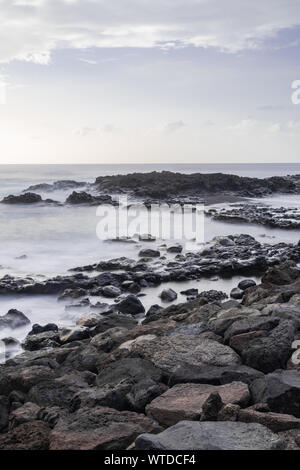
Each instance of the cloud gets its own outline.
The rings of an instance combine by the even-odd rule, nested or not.
[[[248,134],[252,132],[257,133],[257,132],[262,133],[271,133],[275,134],[281,131],[287,127],[278,122],[266,121],[262,120],[258,120],[249,117],[249,118],[241,120],[241,121],[229,126],[227,126],[225,130],[232,132],[236,132],[240,134]]]
[[[222,51],[235,53],[247,49],[257,49],[263,46],[266,40],[275,37],[279,31],[300,25],[300,2],[293,0],[269,0],[265,2],[258,0],[219,0],[154,0],[148,1],[132,0],[0,0],[0,62],[8,62],[14,59],[46,64],[50,61],[52,51],[65,48],[82,49],[93,47],[158,47],[165,49],[189,46],[204,47],[213,47]]]
[[[172,133],[176,132],[181,129],[187,126],[186,125],[182,120],[178,120],[180,121],[175,121],[167,123],[161,128],[162,131],[166,133]]]

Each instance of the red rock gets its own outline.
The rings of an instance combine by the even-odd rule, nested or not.
[[[236,335],[231,337],[230,340],[229,344],[231,348],[232,348],[239,353],[241,353],[244,348],[248,346],[249,342],[253,339],[264,336],[266,336],[266,332],[261,330],[257,330],[259,331],[253,331]]]
[[[42,421],[37,420],[27,423],[23,423],[7,433],[0,436],[0,450],[47,450],[49,447],[49,437],[50,429],[48,425]]]
[[[197,420],[201,418],[202,406],[212,392],[218,392],[224,404],[231,403],[246,406],[250,398],[249,391],[247,385],[241,382],[232,382],[232,383],[220,386],[204,384],[178,384],[173,387],[160,396],[154,399],[146,408],[147,415],[155,419],[161,424],[165,426],[171,426],[182,420]]]
[[[300,419],[288,414],[284,414],[269,412],[260,412],[253,409],[246,409],[240,409],[238,415],[238,421],[250,423],[258,423],[263,425],[275,432],[285,431],[291,429],[300,429]]]

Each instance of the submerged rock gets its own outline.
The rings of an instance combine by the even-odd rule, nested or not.
[[[0,329],[9,328],[14,329],[23,327],[29,324],[30,324],[30,320],[21,312],[15,309],[10,309],[7,313],[7,314],[1,317],[0,318]]]

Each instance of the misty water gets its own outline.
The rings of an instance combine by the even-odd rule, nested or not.
[[[28,276],[40,280],[60,274],[71,274],[67,271],[72,268],[122,256],[137,259],[139,250],[143,247],[155,247],[169,240],[158,240],[154,243],[131,243],[103,241],[97,237],[96,231],[99,220],[95,206],[17,205],[0,204],[0,277],[9,274],[22,277]],[[65,179],[73,179],[78,181],[93,182],[97,176],[138,171],[167,170],[189,173],[194,172],[218,172],[239,174],[243,176],[262,177],[300,173],[300,165],[202,165],[197,165],[58,165],[1,165],[0,186],[0,198],[12,194],[19,194],[29,185]],[[14,297],[1,295],[0,300],[0,315],[4,315],[10,308],[16,308],[28,316],[32,323],[44,324],[54,322],[61,326],[74,325],[77,319],[85,313],[88,309],[64,309],[67,302],[57,301],[57,296],[20,296]],[[214,221],[208,217],[204,217],[205,243],[218,236],[246,233],[252,235],[262,243],[299,242],[299,230],[274,229],[253,224],[236,224]],[[158,287],[143,289],[142,293],[147,294],[140,299],[147,310],[154,303],[162,304],[158,296],[163,288],[172,287],[178,294],[177,303],[186,300],[179,292],[189,287],[196,287],[201,291],[212,289],[221,290],[227,293],[242,279],[239,275],[231,278],[214,280],[206,279],[177,283],[166,283]],[[299,207],[299,197],[292,195],[282,195],[256,201],[275,206]],[[44,198],[49,198],[63,202],[73,190],[47,192],[35,191]],[[11,335],[20,340],[24,339],[31,326],[23,329],[0,331],[0,339]],[[196,243],[189,244],[188,250],[198,250],[202,247]],[[99,300],[106,302],[114,302],[108,299],[91,297],[93,305]]]

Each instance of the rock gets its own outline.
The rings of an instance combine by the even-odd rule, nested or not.
[[[290,371],[278,370],[254,381],[253,382],[250,387],[253,400],[254,403],[267,403],[271,411],[278,413],[293,415],[298,418],[300,418],[300,372],[291,370]]]
[[[168,247],[167,250],[167,252],[172,253],[181,253],[183,249],[182,245],[178,244],[177,245],[173,245]]]
[[[239,405],[231,404],[227,404],[219,411],[217,419],[219,421],[231,421],[233,422],[238,421],[238,414],[240,409]]]
[[[123,327],[128,329],[129,330],[137,326],[137,321],[131,316],[127,314],[119,314],[113,313],[115,314],[109,314],[102,318],[100,322],[98,323],[97,324],[92,333],[94,335],[105,331],[111,328],[118,327]]]
[[[105,285],[102,289],[102,295],[106,297],[109,297],[114,298],[119,296],[120,294],[121,296],[121,290],[117,287],[110,285],[106,286]]]
[[[7,428],[9,415],[9,400],[6,396],[0,395],[0,433],[4,431]]]
[[[250,423],[250,422],[262,424],[270,429],[274,432],[278,432],[287,430],[292,429],[300,429],[300,419],[290,415],[278,413],[268,412],[261,412],[248,408],[239,410],[238,417],[238,421]]]
[[[188,296],[197,296],[198,294],[198,289],[196,288],[191,288],[180,292],[182,294]]]
[[[135,442],[135,446],[136,450],[232,450],[267,450],[280,449],[284,448],[283,442],[277,435],[273,433],[267,428],[259,424],[234,422],[204,422],[182,421],[162,432],[157,435],[149,434],[140,435]]]
[[[50,429],[48,425],[41,421],[37,420],[26,423],[24,423],[11,430],[6,434],[0,435],[0,450],[9,450],[13,451],[20,450],[32,451],[41,450],[48,450],[49,446],[49,437]]]
[[[232,349],[215,341],[204,339],[198,339],[197,337],[188,335],[175,335],[173,336],[165,336],[135,345],[133,351],[141,357],[149,360],[157,367],[163,370],[169,376],[174,373],[178,366],[187,364],[190,366],[223,366],[236,365],[240,363],[240,358]]]
[[[277,327],[279,323],[279,319],[275,318],[271,318],[263,316],[256,317],[248,317],[238,320],[231,324],[231,326],[225,331],[224,336],[225,341],[229,341],[232,336],[234,336],[255,331],[262,330],[267,332]]]
[[[234,299],[242,299],[244,295],[244,291],[241,289],[237,287],[238,288],[233,288],[230,293],[230,297],[232,297]]]
[[[212,392],[205,401],[202,406],[202,409],[200,421],[217,421],[218,419],[218,414],[222,408],[223,408],[224,404],[218,392]]]
[[[37,405],[33,403],[29,402],[28,402],[23,405],[19,407],[15,410],[11,412],[9,419],[9,428],[10,430],[24,423],[26,423],[38,420],[38,415],[41,408]]]
[[[1,202],[7,204],[30,204],[37,203],[42,201],[42,197],[39,195],[34,193],[28,192],[27,193],[17,196],[13,195],[9,195],[9,196],[3,198]]]
[[[236,335],[235,335],[231,337],[229,342],[229,346],[233,349],[239,354],[242,354],[242,351],[247,347],[248,347],[252,340],[258,338],[266,336],[267,332],[260,330],[256,331],[253,331]]]
[[[128,332],[127,328],[120,327],[117,327],[106,330],[105,332],[100,333],[92,338],[90,345],[94,346],[98,351],[110,352],[114,348],[118,347],[123,341]]]
[[[234,246],[235,244],[233,240],[229,237],[217,237],[217,242],[221,245],[227,247]]]
[[[14,365],[10,366],[5,366],[0,369],[0,394],[7,395],[14,391],[18,391],[26,393],[36,384],[46,379],[48,379],[54,375],[53,371],[49,367],[37,365],[27,366],[25,367],[23,363],[20,367]]]
[[[199,420],[202,412],[202,407],[212,392],[217,392],[224,403],[233,403],[245,406],[249,403],[250,396],[248,388],[246,384],[238,382],[234,382],[230,384],[220,386],[216,386],[204,384],[180,384],[176,385],[152,401],[146,408],[147,415],[158,421],[162,426],[172,426],[178,422],[186,419],[191,420]]]
[[[155,314],[159,314],[163,309],[160,305],[156,304],[155,304],[151,306],[146,313],[146,316],[150,316]]]
[[[165,289],[161,292],[159,296],[162,300],[162,301],[169,302],[173,301],[177,298],[177,294],[173,289],[169,288],[170,289]]]
[[[156,241],[156,237],[150,234],[143,234],[139,235],[139,241]]]
[[[250,279],[245,279],[241,281],[240,281],[238,285],[238,288],[244,291],[245,290],[251,287],[256,285],[256,282],[254,280]]]
[[[97,325],[103,318],[103,317],[100,313],[96,312],[90,312],[92,313],[88,313],[76,321],[76,325],[86,327],[91,328]]]
[[[81,288],[74,288],[76,289],[71,288],[69,289],[65,289],[62,294],[58,297],[58,300],[62,300],[70,298],[75,299],[83,297],[86,295],[86,290],[85,290]]]
[[[118,302],[117,307],[118,311],[124,314],[136,315],[145,312],[145,309],[139,298],[132,294],[130,294],[123,300],[119,303]]]
[[[56,331],[45,331],[45,332],[37,334],[27,336],[23,344],[24,349],[26,350],[33,351],[49,347],[56,347],[60,345],[59,333]]]
[[[170,377],[169,382],[170,386],[180,383],[199,383],[217,385],[229,383],[236,381],[242,382],[249,385],[255,380],[264,376],[261,372],[243,365],[227,366],[220,367],[205,365],[200,366],[198,365],[192,365],[187,363],[178,366]]]
[[[157,250],[152,249],[148,248],[147,248],[140,250],[140,251],[138,255],[141,257],[158,257],[160,256],[160,252]]]
[[[58,331],[58,327],[56,324],[52,323],[45,324],[47,325],[42,326],[38,324],[34,324],[32,327],[31,331],[28,334],[28,336],[51,331],[57,332]]]
[[[75,326],[77,327],[69,328],[64,328],[61,332],[59,336],[59,341],[63,344],[69,343],[74,341],[78,341],[89,338],[90,336],[90,332],[89,328],[81,326]]]
[[[127,411],[120,412],[112,409],[98,406],[92,409],[86,408],[79,409],[77,412],[59,419],[50,436],[50,450],[124,450],[133,442],[138,435],[144,432],[157,432],[161,429],[148,418],[141,414]]]
[[[84,376],[77,373],[74,373],[53,379],[47,379],[39,381],[38,383],[31,388],[28,394],[28,399],[41,407],[45,407],[58,406],[62,408],[68,408],[73,397],[77,392],[88,387],[89,384]]]
[[[27,325],[30,324],[30,320],[21,312],[15,309],[10,309],[7,313],[6,315],[0,317],[0,329],[3,328],[9,328],[13,329],[22,327]]]
[[[292,353],[291,346],[294,338],[295,328],[293,322],[283,319],[277,327],[272,330],[269,336],[255,339],[250,342],[249,346],[243,349],[242,354],[243,362],[250,367],[254,367],[263,372],[268,373],[273,371],[276,369],[284,368]]]

